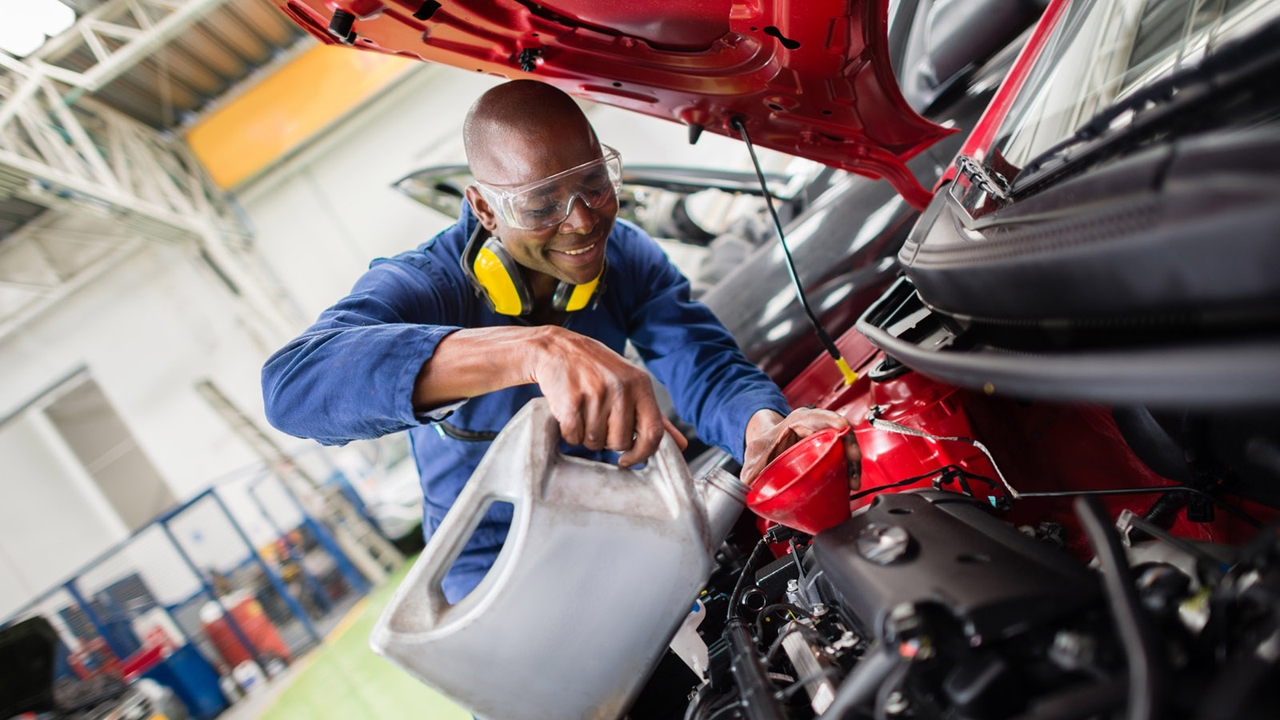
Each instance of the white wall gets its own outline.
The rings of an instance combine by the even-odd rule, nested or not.
[[[3,470],[0,476],[0,551],[0,617],[4,616],[47,588],[64,580],[86,559],[85,553],[97,553],[127,536],[127,530],[67,448],[58,444],[56,433],[44,418],[32,417],[9,423],[0,429],[0,456],[3,460]]]
[[[156,243],[145,245],[112,270],[0,342],[0,417],[8,415],[76,368],[85,366],[179,500],[195,496],[214,478],[256,463],[258,459],[194,389],[198,380],[211,379],[247,410],[262,415],[258,376],[262,360],[271,349],[244,330],[240,308],[210,269],[189,249]],[[118,516],[111,522],[111,509],[92,511],[94,485],[80,476],[85,471],[64,447],[60,462],[57,431],[35,432],[46,419],[38,406],[0,428],[0,556],[0,618],[126,536]],[[85,217],[68,219],[66,224],[84,232],[103,220]]]

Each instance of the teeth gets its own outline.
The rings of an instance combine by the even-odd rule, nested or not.
[[[570,251],[560,251],[563,253],[569,255],[580,255],[585,253],[591,250],[594,246],[594,244],[586,247],[578,250]]]

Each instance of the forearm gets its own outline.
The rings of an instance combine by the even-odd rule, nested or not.
[[[533,373],[536,357],[549,343],[549,336],[560,328],[536,327],[491,327],[457,330],[441,340],[432,356],[422,366],[414,385],[412,401],[415,410],[426,411],[460,400],[471,398],[501,389],[536,382]]]
[[[401,323],[358,327],[314,327],[273,355],[264,365],[262,379],[264,403],[268,419],[277,428],[295,436],[313,438],[325,444],[338,444],[400,431],[418,424],[410,400],[424,357],[430,357],[438,342],[456,328]]]

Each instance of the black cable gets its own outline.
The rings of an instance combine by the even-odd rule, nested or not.
[[[851,502],[882,491],[901,487],[936,478],[938,483],[946,484],[957,478],[982,481],[992,488],[1001,490],[1007,500],[1011,501],[1006,490],[994,480],[985,476],[969,472],[956,465],[948,465],[927,473],[888,484],[871,488],[851,494],[850,498]],[[974,497],[970,491],[967,495]]]
[[[752,573],[761,553],[768,548],[768,542],[766,538],[761,538],[744,565],[731,595],[726,618],[726,622],[732,621],[738,611],[738,606],[744,587],[744,583],[747,576]]]
[[[1167,486],[1033,492],[1019,492],[1019,499],[1046,498],[1055,498],[1184,492],[1193,494],[1204,498],[1217,507],[1258,529],[1262,528],[1263,524],[1248,514],[1226,503],[1212,494],[1200,489],[1183,485]],[[917,483],[940,475],[953,474],[957,477],[980,480],[994,487],[1000,487],[995,481],[989,478],[966,471],[954,465],[949,465],[932,472],[851,494],[850,498],[851,502],[876,493]]]
[[[780,610],[787,610],[795,614],[800,615],[809,616],[810,615],[797,605],[787,602],[780,602],[767,605],[759,611],[755,623],[757,640],[763,641],[763,623],[770,613]]]
[[[851,502],[886,490],[897,488],[909,485],[933,478],[946,470],[948,468],[942,468],[931,472],[885,485],[871,488],[851,494],[850,499]]]
[[[1099,496],[1133,494],[1145,494],[1171,492],[1187,492],[1203,497],[1217,507],[1259,529],[1263,527],[1261,523],[1246,513],[1222,501],[1211,494],[1200,489],[1187,486],[1162,486],[1158,487],[1122,488],[1065,491],[1027,492],[1020,493],[1020,498],[1053,498]]]
[[[784,254],[789,275],[795,287],[798,299],[824,348],[840,368],[848,386],[856,379],[856,374],[851,370],[834,342],[824,329],[809,305],[790,250],[785,240],[783,228],[773,202],[773,198],[768,189],[767,184],[744,121],[739,117],[734,117],[729,125],[740,133],[749,153]]]

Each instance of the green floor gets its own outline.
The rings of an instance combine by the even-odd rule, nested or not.
[[[403,569],[352,611],[359,616],[344,630],[339,630],[312,656],[305,659],[308,664],[274,703],[260,716],[260,720],[371,720],[417,718],[469,720],[471,715],[376,655],[369,649],[368,638],[376,620],[411,564],[407,562]]]

